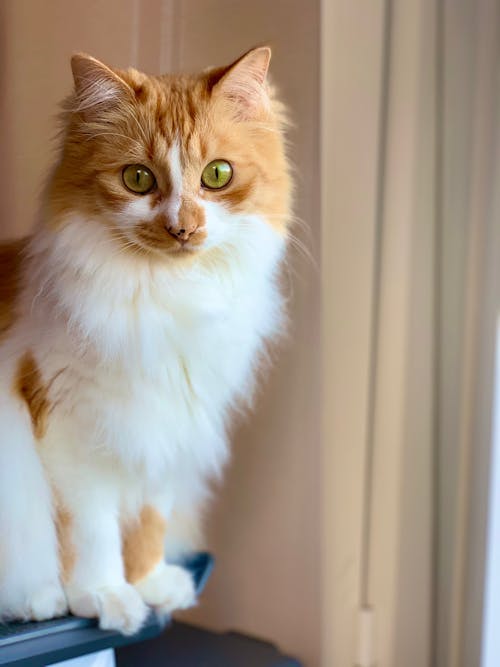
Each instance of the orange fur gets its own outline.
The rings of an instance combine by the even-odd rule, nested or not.
[[[76,560],[76,555],[74,547],[72,543],[71,535],[72,525],[72,517],[70,513],[62,507],[58,507],[56,517],[56,526],[59,549],[59,555],[62,581],[66,584],[69,580]]]
[[[34,434],[37,439],[41,439],[45,434],[47,426],[47,420],[50,410],[50,403],[48,397],[48,387],[44,383],[38,366],[31,352],[26,352],[24,356],[19,360],[17,370],[14,387],[15,392],[26,402],[31,418]]]
[[[168,167],[168,151],[175,141],[180,142],[183,177],[183,203],[180,214],[179,228],[196,225],[195,244],[204,238],[202,211],[196,203],[197,198],[222,203],[235,213],[260,214],[285,235],[290,205],[290,176],[281,133],[285,121],[283,110],[270,89],[270,103],[253,109],[251,117],[245,120],[235,117],[233,91],[230,85],[232,67],[213,69],[197,75],[148,76],[133,69],[113,70],[85,56],[76,56],[73,61],[76,85],[75,93],[66,100],[63,115],[65,138],[62,157],[52,179],[48,194],[51,224],[63,224],[64,214],[76,209],[112,228],[115,236],[122,239],[125,249],[136,254],[179,253],[179,242],[165,231],[165,216],[138,225],[133,244],[127,243],[120,230],[113,226],[107,211],[119,211],[138,197],[122,186],[121,173],[126,164],[143,164],[155,174],[158,188],[151,194],[151,206],[156,205],[170,196],[172,185]],[[234,171],[233,178],[227,187],[214,191],[202,189],[200,182],[201,171],[211,159],[230,157]],[[85,86],[90,80],[112,90],[118,101],[107,101],[92,108],[85,106]]]
[[[123,556],[127,581],[131,583],[136,583],[143,579],[163,558],[166,523],[162,516],[152,506],[144,506],[137,521],[126,526],[123,535]]]

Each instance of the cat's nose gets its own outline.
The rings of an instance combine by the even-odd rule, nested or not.
[[[198,229],[198,225],[193,222],[183,223],[183,226],[179,225],[181,224],[175,225],[167,222],[166,228],[170,235],[180,241],[184,242],[188,241],[194,232]]]
[[[188,198],[183,198],[178,212],[174,215],[165,217],[165,228],[172,237],[178,240],[182,243],[186,243],[192,237],[196,234],[196,241],[200,242],[203,236],[202,229],[205,224],[205,217],[203,209],[195,202]]]

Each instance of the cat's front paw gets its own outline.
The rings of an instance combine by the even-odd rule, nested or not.
[[[68,608],[66,598],[62,587],[58,584],[51,584],[37,590],[27,601],[28,611],[27,616],[31,619],[37,621],[41,621],[63,616],[67,613]]]
[[[161,614],[169,614],[176,610],[185,609],[194,605],[196,601],[196,592],[192,576],[186,569],[176,565],[170,565],[162,562],[146,577],[134,585],[145,602]]]
[[[137,591],[128,583],[115,586],[103,587],[92,590],[85,590],[69,587],[66,591],[71,612],[78,616],[99,618],[99,627],[104,630],[116,630],[125,635],[132,635],[140,630],[148,614],[148,608]]]

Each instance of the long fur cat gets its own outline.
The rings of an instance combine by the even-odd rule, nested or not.
[[[219,475],[228,455],[226,425],[230,411],[250,398],[264,343],[279,331],[283,314],[277,273],[286,248],[290,200],[290,180],[283,139],[284,114],[266,80],[271,51],[264,47],[252,50],[228,67],[207,70],[197,75],[148,76],[133,69],[115,70],[86,55],[73,56],[74,93],[63,104],[61,150],[46,187],[37,225],[29,238],[0,245],[0,619],[45,619],[70,612],[99,619],[101,627],[132,634],[142,625],[150,606],[163,613],[193,604],[193,583],[187,571],[165,560],[165,538],[178,518],[195,517],[205,503],[210,480]]]

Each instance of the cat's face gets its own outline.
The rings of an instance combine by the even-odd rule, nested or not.
[[[279,106],[272,98],[265,80],[271,52],[266,48],[254,49],[229,67],[190,76],[148,76],[135,70],[120,71],[112,70],[89,56],[75,56],[72,61],[76,92],[67,102],[65,139],[61,161],[55,173],[49,195],[53,214],[60,219],[75,212],[106,227],[112,240],[124,251],[158,257],[192,257],[209,250],[237,242],[238,235],[251,233],[252,224],[267,224],[276,234],[285,235],[289,205],[290,185],[282,133],[283,118]]]

